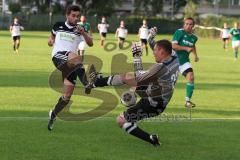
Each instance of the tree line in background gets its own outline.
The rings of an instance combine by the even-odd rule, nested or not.
[[[20,3],[9,3],[9,10],[14,14],[22,12],[22,6],[26,4],[29,8],[29,10],[24,11],[29,14],[29,13],[38,14],[47,14],[51,12],[55,14],[64,14],[67,6],[73,4],[73,2],[74,2],[80,6],[82,14],[87,15],[96,15],[94,14],[101,15],[110,16],[114,11],[114,6],[117,5],[121,5],[121,0],[103,0],[105,1],[99,0],[86,0],[64,1],[67,3],[62,4],[58,1],[54,2],[50,0],[45,0],[43,4],[43,0],[21,0]],[[34,7],[36,8],[35,13],[30,10]]]
[[[42,14],[47,14],[50,12],[52,12],[56,14],[64,14],[64,12],[67,6],[74,3],[78,4],[81,8],[83,14],[86,15],[96,15],[94,14],[100,15],[109,16],[113,14],[116,6],[120,6],[123,2],[123,0],[70,0],[63,1],[66,3],[61,3],[61,1],[47,0],[20,0],[20,3],[13,3],[13,2],[9,4],[9,10],[14,14],[21,12],[21,7],[24,5],[28,5],[30,10],[34,8],[36,8],[36,10],[31,12],[35,14],[39,13]],[[136,15],[153,16],[159,14],[161,14],[163,10],[163,6],[165,2],[164,0],[134,0],[134,13],[132,13]],[[199,4],[201,0],[169,0],[168,3],[171,3],[173,14],[176,14],[179,10],[180,8],[184,7],[189,3]],[[205,0],[210,3],[213,3],[217,0]]]
[[[110,32],[114,32],[119,23],[120,20],[125,20],[130,33],[134,33],[138,30],[136,29],[141,25],[143,17],[147,17],[149,22],[149,26],[156,26],[160,28],[160,33],[167,33],[172,34],[176,28],[181,27],[182,23],[182,19],[171,21],[173,20],[156,17],[156,15],[163,13],[164,0],[134,0],[134,13],[131,15],[121,16],[117,16],[114,14],[114,10],[117,5],[121,5],[123,1],[121,0],[74,0],[81,8],[83,14],[87,16],[90,23],[94,26],[98,24],[101,16],[107,16],[111,27],[109,28]],[[36,15],[28,14],[23,13],[21,18],[25,23],[27,29],[32,30],[48,30],[54,22],[62,20],[63,16],[62,16],[65,12],[65,8],[74,2],[71,0],[67,0],[65,6],[59,3],[52,4],[50,5],[51,0],[21,0],[21,4],[10,4],[9,9],[13,12],[13,16],[21,11],[21,6],[27,4],[31,4],[38,7],[38,11]],[[231,28],[233,22],[240,20],[236,18],[222,17],[218,17],[210,16],[205,18],[201,18],[197,15],[196,11],[201,0],[168,0],[172,2],[173,10],[174,14],[178,12],[180,8],[184,7],[184,17],[192,17],[196,19],[197,24],[205,26],[215,26],[221,28],[224,22],[228,23]],[[196,29],[196,33],[200,36],[205,37],[215,37],[219,36],[219,31],[213,30],[206,30]],[[213,5],[216,1],[225,3],[227,1],[221,0],[205,0]],[[50,11],[53,13],[52,22],[45,21],[48,19],[48,15]],[[36,18],[36,16],[41,17],[45,18]],[[96,29],[92,28],[96,31]]]

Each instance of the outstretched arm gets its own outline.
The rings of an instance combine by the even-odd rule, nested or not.
[[[53,45],[55,41],[55,36],[52,34],[51,34],[48,39],[48,46],[51,46],[49,47],[53,46]]]
[[[153,50],[156,43],[154,39],[157,33],[157,29],[158,28],[154,27],[150,29],[148,38],[148,42],[152,50]]]
[[[194,45],[192,53],[193,53],[194,57],[194,61],[197,62],[199,61],[199,58],[197,54],[196,46]]]
[[[9,27],[9,31],[11,34],[12,30],[12,26]]]
[[[115,33],[115,37],[117,38],[118,34],[118,28]]]
[[[77,28],[80,34],[84,37],[85,41],[87,44],[87,45],[91,47],[92,45],[93,47],[93,41],[91,36],[87,33],[85,31],[83,27],[78,27],[80,28]]]

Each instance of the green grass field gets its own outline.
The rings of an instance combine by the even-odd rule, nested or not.
[[[112,111],[100,117],[86,121],[68,121],[58,120],[52,133],[47,130],[48,112],[55,104],[60,94],[49,86],[49,78],[54,69],[51,59],[51,48],[47,46],[48,32],[23,32],[19,56],[14,54],[9,33],[1,30],[0,35],[0,104],[0,160],[74,160],[78,159],[85,160],[134,160],[168,160],[172,159],[177,160],[189,159],[196,160],[208,159],[213,160],[239,160],[240,141],[239,137],[240,129],[240,102],[239,98],[240,90],[240,60],[235,61],[229,44],[229,50],[225,52],[219,39],[199,39],[197,46],[200,62],[192,63],[195,73],[196,89],[192,100],[198,105],[191,112],[184,107],[185,87],[185,79],[180,75],[172,100],[161,117],[138,123],[142,128],[152,133],[157,133],[163,145],[158,149],[127,134],[118,127],[115,122],[115,117],[125,109],[120,103],[118,94],[125,89],[116,89],[109,87],[94,90],[90,98],[82,94],[82,88],[79,84],[75,94],[72,98],[73,103],[69,111],[76,115],[90,111],[96,108],[104,101],[103,109]],[[86,49],[86,68],[89,63],[97,63],[98,70],[105,74],[130,71],[132,58],[130,56],[126,63],[123,59],[115,57],[130,54],[130,48],[122,51],[117,49],[108,52],[100,47],[98,34],[94,34],[94,47]],[[153,55],[143,56],[144,63],[154,63]],[[107,42],[115,42],[114,36],[109,34]],[[137,40],[137,35],[131,35],[127,38],[131,41]],[[171,39],[171,36],[161,35],[156,39],[164,38]],[[101,99],[95,99],[95,95]]]

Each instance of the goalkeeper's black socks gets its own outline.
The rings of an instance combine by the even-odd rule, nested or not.
[[[126,132],[136,137],[152,144],[154,144],[153,140],[149,137],[152,136],[148,133],[139,128],[136,124],[137,123],[125,123],[123,127],[123,130],[124,128]]]
[[[111,81],[112,77],[111,79],[112,76],[105,77],[101,77],[101,76],[97,78],[95,84],[94,82],[95,87],[100,87],[109,86],[108,82]]]
[[[122,79],[121,75],[111,75],[113,76],[103,77],[101,76],[97,78],[95,84],[94,82],[95,87],[99,87],[110,86],[119,86],[124,84],[124,83]]]

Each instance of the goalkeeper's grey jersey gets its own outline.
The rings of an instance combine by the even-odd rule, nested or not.
[[[173,94],[174,88],[178,77],[179,63],[177,56],[173,55],[172,55],[170,59],[161,63],[157,63],[152,66],[149,70],[142,72],[136,72],[136,81],[138,82],[138,86],[144,86],[147,88],[144,92],[145,95],[149,100],[151,104],[152,102],[154,107],[154,99],[158,97],[160,97],[163,103],[164,108],[167,105],[171,98]]]

